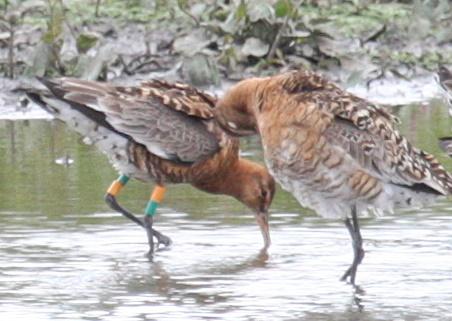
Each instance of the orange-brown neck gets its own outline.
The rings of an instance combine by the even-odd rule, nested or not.
[[[259,199],[263,189],[268,189],[272,197],[274,190],[274,181],[264,166],[242,158],[239,158],[227,167],[219,171],[209,179],[204,179],[200,182],[192,182],[194,186],[206,192],[217,194],[223,194],[231,196],[235,198],[253,210],[258,210],[261,205]]]
[[[216,171],[214,175],[209,175],[209,177],[204,176],[200,182],[193,182],[194,186],[202,190],[210,193],[219,194],[224,194],[236,197],[239,193],[239,187],[246,176],[245,172],[247,167],[254,167],[247,163],[249,162],[243,159],[237,158],[236,160]]]

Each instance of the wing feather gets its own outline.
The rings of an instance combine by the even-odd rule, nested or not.
[[[449,194],[452,190],[452,178],[433,156],[412,146],[399,132],[394,126],[400,121],[382,106],[374,104],[344,91],[331,82],[309,71],[303,70],[289,74],[283,84],[283,88],[291,94],[296,95],[297,101],[301,104],[314,104],[319,112],[324,113],[330,117],[322,117],[325,133],[331,144],[337,144],[357,162],[367,172],[385,182],[410,186],[421,183],[443,194]]]
[[[209,131],[205,122],[215,102],[204,98],[209,96],[189,87],[173,86],[166,82],[164,87],[153,87],[150,91],[146,86],[130,87],[114,86],[96,82],[67,78],[47,81],[43,83],[58,97],[70,103],[76,103],[88,109],[92,109],[105,115],[105,119],[115,130],[128,136],[136,142],[144,145],[152,153],[165,159],[187,163],[194,163],[209,156],[218,151],[220,147],[217,137]],[[182,98],[186,108],[174,108]],[[192,102],[194,112],[185,112],[185,109],[189,110]]]

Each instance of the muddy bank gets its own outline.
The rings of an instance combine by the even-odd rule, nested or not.
[[[159,78],[188,82],[214,92],[220,92],[239,79],[256,75],[266,75],[301,67],[317,70],[360,95],[383,103],[400,104],[429,99],[437,94],[431,77],[439,64],[452,64],[452,5],[447,1],[413,1],[357,4],[319,1],[304,2],[301,6],[290,0],[268,1],[142,1],[137,0],[71,1],[29,1],[8,1],[0,6],[4,14],[0,27],[0,80],[2,87],[0,94],[0,114],[17,116],[29,107],[18,104],[18,96],[10,93],[11,89],[24,84],[35,84],[33,76],[59,76],[63,75],[125,83],[136,82],[142,79]]]

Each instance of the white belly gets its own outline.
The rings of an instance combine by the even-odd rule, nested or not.
[[[348,193],[348,187],[340,184],[346,181],[339,175],[332,178],[330,184],[333,188],[327,188],[312,183],[323,169],[319,168],[317,172],[313,172],[311,176],[299,176],[297,172],[292,172],[287,167],[275,166],[272,161],[267,159],[266,163],[271,174],[283,189],[291,193],[303,207],[309,208],[315,211],[321,217],[333,219],[344,219],[351,216],[352,206],[356,206],[357,212],[359,216],[382,215],[386,212],[393,213],[393,208],[420,207],[430,204],[438,198],[438,195],[421,192],[417,192],[405,187],[392,184],[387,184],[382,182],[382,191],[378,196],[371,200],[359,199],[351,197]]]

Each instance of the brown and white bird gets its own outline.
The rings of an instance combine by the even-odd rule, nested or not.
[[[232,196],[253,210],[263,236],[265,249],[271,244],[268,225],[268,211],[274,195],[275,183],[264,166],[239,157],[239,142],[237,138],[232,138],[225,133],[213,118],[213,109],[216,99],[208,94],[187,85],[154,80],[144,82],[137,86],[126,87],[97,82],[67,78],[51,79],[39,79],[49,90],[28,90],[27,95],[35,102],[78,133],[89,138],[96,147],[106,154],[121,175],[107,191],[106,200],[110,206],[138,224],[146,228],[151,255],[154,250],[153,235],[161,243],[168,245],[171,240],[152,228],[154,214],[158,205],[162,200],[167,183],[188,183],[203,191],[216,194],[224,194]],[[116,203],[116,196],[131,177],[146,182],[153,182],[157,183],[145,212],[144,222]]]
[[[225,130],[240,137],[259,133],[263,145],[265,161],[270,172],[283,188],[293,194],[301,205],[315,210],[322,217],[344,220],[353,242],[354,260],[341,278],[354,284],[357,268],[364,256],[358,216],[367,213],[379,214],[397,207],[422,205],[441,195],[449,195],[452,189],[452,177],[433,156],[411,145],[398,131],[395,126],[398,120],[384,108],[347,92],[315,73],[306,70],[302,70],[265,78],[255,78],[242,81],[230,89],[218,103],[215,112],[216,117]]]
[[[437,82],[443,93],[443,95],[448,107],[449,114],[452,118],[452,72],[444,66],[440,66],[437,73],[435,75],[435,79]],[[452,158],[452,137],[443,137],[439,139],[439,144],[442,150],[447,153]]]
[[[440,66],[437,73],[435,75],[435,79],[443,92],[444,97],[448,105],[449,113],[450,116],[452,116],[452,72],[449,70],[444,66]]]

